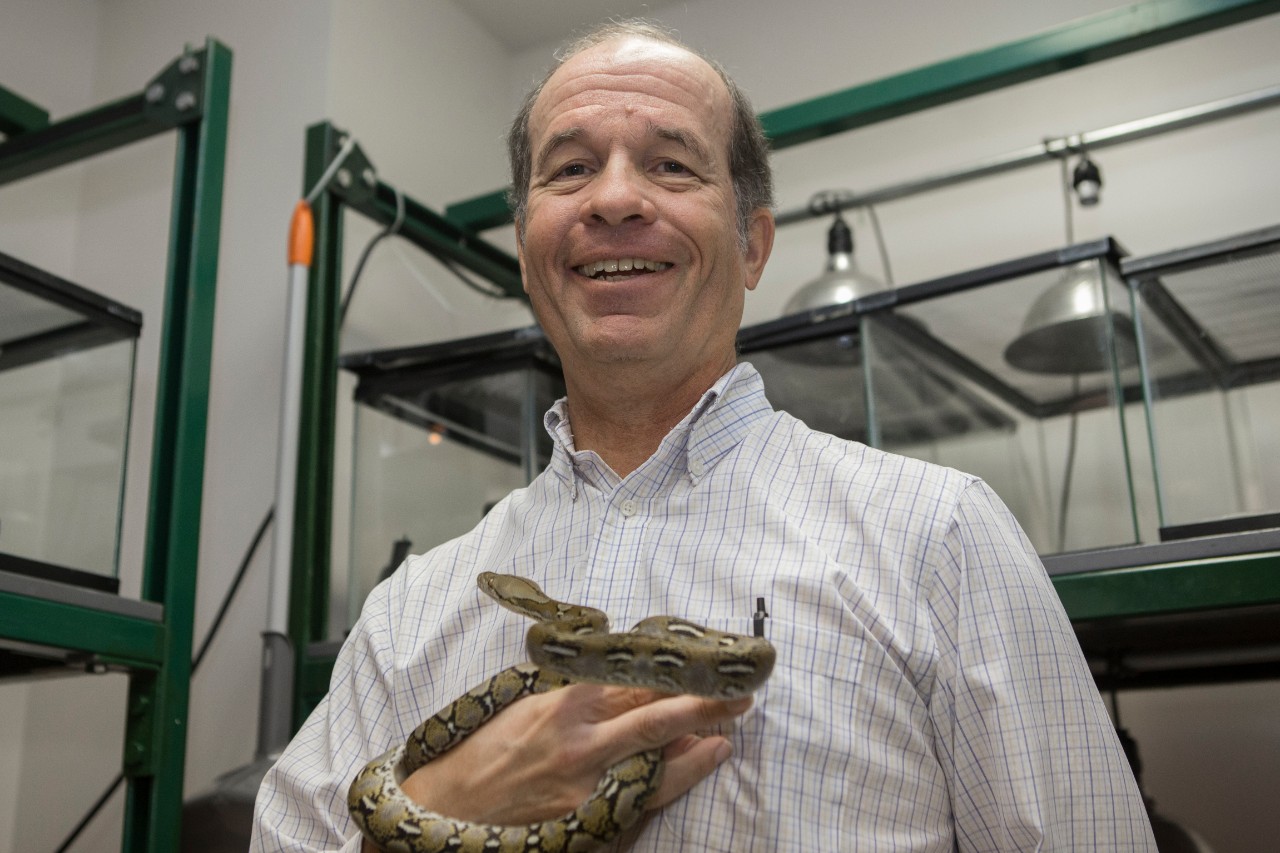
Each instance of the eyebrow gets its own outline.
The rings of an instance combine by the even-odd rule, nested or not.
[[[710,164],[712,160],[711,154],[701,140],[694,135],[680,128],[662,127],[649,123],[649,132],[656,137],[674,142],[694,155],[700,162]]]
[[[710,152],[700,139],[690,132],[679,128],[665,127],[649,122],[646,129],[651,136],[673,142],[688,151],[701,162],[709,164],[712,160]],[[540,173],[557,150],[567,144],[575,141],[586,135],[586,128],[577,126],[554,133],[538,153],[533,170],[535,174]]]
[[[560,147],[577,139],[585,134],[585,129],[581,127],[574,127],[558,132],[552,136],[538,153],[534,166],[533,173],[538,175],[546,166],[547,162]]]

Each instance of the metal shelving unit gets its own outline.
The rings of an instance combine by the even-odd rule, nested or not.
[[[892,76],[762,114],[761,119],[775,149],[789,147],[1015,84],[1280,12],[1280,0],[1152,0],[1071,22],[1019,41]],[[325,635],[328,591],[337,345],[337,306],[342,245],[339,213],[345,205],[384,225],[395,218],[395,191],[381,181],[334,183],[320,200],[317,219],[317,264],[313,267],[307,338],[308,354],[295,528],[290,635],[296,649],[308,649],[297,673],[295,716],[298,723],[324,692],[336,647]],[[1280,607],[1280,547],[1271,546],[1243,555],[1209,557],[1138,548],[1111,550],[1087,571],[1055,575],[1056,586],[1092,657],[1106,657],[1121,649],[1162,653],[1154,641],[1135,646],[1143,628],[1161,620],[1175,627],[1212,613],[1225,622],[1256,613],[1260,645],[1269,645],[1276,632],[1270,608]],[[515,298],[521,294],[515,260],[485,242],[479,232],[511,221],[503,191],[495,191],[448,206],[443,217],[417,202],[407,201],[403,234],[423,248],[490,279]],[[307,188],[337,152],[337,129],[321,124],[308,132]],[[1279,656],[1250,672],[1250,678],[1280,674]],[[1181,667],[1179,678],[1208,678],[1204,669]],[[368,174],[359,160],[349,169],[352,175]],[[1115,678],[1112,683],[1139,684],[1140,680]]]
[[[43,109],[7,90],[0,91],[0,185],[11,183],[167,132],[177,135],[163,318],[141,598],[134,599],[0,571],[0,642],[20,657],[28,647],[59,654],[78,665],[126,671],[131,686],[121,764],[128,784],[122,850],[177,850],[179,841],[210,365],[232,54],[225,46],[210,38],[201,49],[187,49],[136,94],[53,123]]]

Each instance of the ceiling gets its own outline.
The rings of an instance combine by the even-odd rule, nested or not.
[[[624,18],[650,15],[672,4],[672,0],[541,0],[457,0],[457,6],[509,49],[517,51],[545,42],[561,40],[581,29],[614,17]]]

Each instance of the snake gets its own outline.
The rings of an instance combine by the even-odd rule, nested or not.
[[[534,620],[525,637],[528,661],[512,666],[473,688],[419,725],[405,742],[364,765],[348,788],[349,813],[364,836],[382,850],[406,853],[586,853],[608,843],[637,822],[662,779],[662,750],[647,750],[628,757],[608,769],[589,798],[573,812],[549,821],[511,826],[469,822],[440,815],[411,800],[399,786],[411,773],[461,742],[506,707],[524,696],[543,693],[577,682],[627,686],[720,699],[735,699],[751,694],[769,678],[776,658],[775,648],[762,637],[719,632],[673,616],[654,616],[641,620],[628,632],[611,632],[607,615],[598,609],[551,599],[534,581],[514,575],[482,571],[476,581],[480,589],[504,607]]]

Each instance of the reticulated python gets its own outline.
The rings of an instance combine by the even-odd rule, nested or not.
[[[506,608],[537,620],[526,635],[530,662],[514,666],[473,689],[416,728],[405,744],[370,762],[354,779],[348,794],[349,811],[365,836],[385,850],[409,853],[553,853],[591,850],[609,841],[637,821],[661,780],[663,766],[660,749],[636,754],[609,768],[592,795],[577,810],[556,820],[517,826],[476,824],[444,817],[415,804],[400,790],[400,783],[419,767],[456,745],[504,708],[523,696],[553,690],[574,681],[641,687],[727,700],[744,696],[760,687],[772,671],[776,652],[764,638],[722,633],[670,616],[650,617],[625,633],[609,633],[607,616],[597,609],[551,600],[535,583],[519,577],[485,572],[478,576],[478,586]]]

